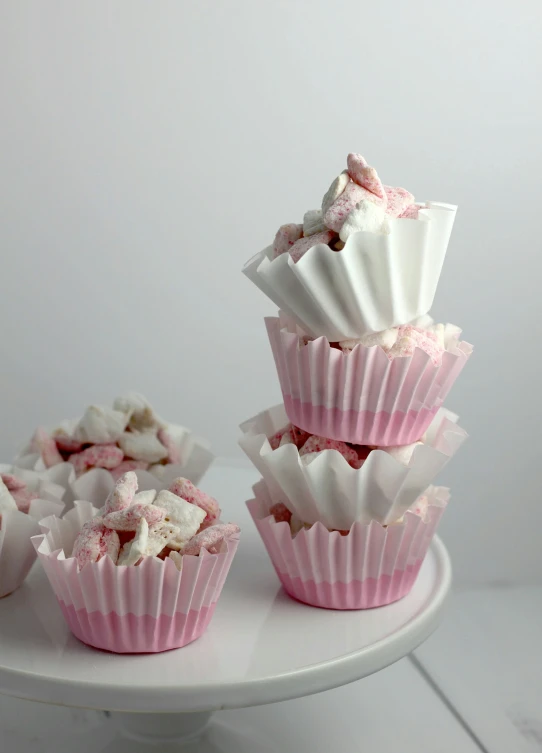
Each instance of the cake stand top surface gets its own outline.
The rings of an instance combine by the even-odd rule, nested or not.
[[[429,636],[436,626],[451,583],[451,569],[447,552],[437,537],[434,541],[410,595],[394,604],[373,610],[342,612],[318,609],[295,602],[283,592],[244,504],[257,477],[253,470],[221,464],[214,465],[201,486],[219,499],[229,518],[240,523],[242,530],[240,546],[208,631],[202,638],[181,649],[154,655],[115,655],[87,647],[70,634],[39,562],[21,589],[0,601],[0,692],[36,701],[89,708],[142,712],[177,712],[243,707],[289,699],[336,687],[374,673],[409,653]]]

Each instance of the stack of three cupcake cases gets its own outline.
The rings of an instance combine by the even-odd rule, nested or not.
[[[442,405],[473,349],[460,339],[461,330],[453,325],[435,324],[428,314],[433,301],[457,208],[432,202],[418,204],[407,190],[383,185],[376,172],[360,155],[350,154],[347,170],[339,175],[323,198],[322,209],[306,212],[303,224],[281,226],[273,244],[248,262],[243,272],[280,308],[279,316],[265,321],[285,402],[243,423],[241,446],[262,475],[248,506],[280,580],[291,597],[315,606],[338,609],[360,609],[384,605],[405,596],[412,588],[450,495],[447,489],[431,484],[468,435],[457,423],[458,417]]]

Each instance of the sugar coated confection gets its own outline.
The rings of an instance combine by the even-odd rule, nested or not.
[[[91,404],[70,432],[61,427],[50,433],[43,427],[37,428],[30,443],[30,452],[39,453],[46,468],[50,468],[63,462],[68,462],[72,464],[78,478],[93,468],[102,468],[110,471],[115,480],[130,470],[155,470],[160,466],[168,464],[182,464],[182,436],[188,431],[171,425],[159,418],[145,397],[137,393],[130,394],[116,399],[112,407]]]
[[[219,523],[220,511],[217,501],[183,478],[174,479],[168,490],[136,492],[138,488],[137,475],[132,471],[128,471],[119,478],[96,517],[84,524],[74,543],[72,554],[81,568],[108,556],[117,565],[136,566],[146,557],[171,558],[177,567],[181,567],[183,554],[199,555],[202,549],[217,554],[223,541],[240,530],[237,525]]]
[[[360,154],[350,153],[347,158],[347,169],[334,179],[322,200],[321,208],[307,211],[304,216],[302,224],[286,224],[281,226],[277,232],[273,243],[273,258],[289,252],[294,262],[298,262],[312,247],[322,244],[339,251],[351,234],[360,231],[382,234],[390,234],[389,218],[417,219],[420,206],[415,203],[414,196],[404,188],[383,185],[375,168],[370,166]]]
[[[0,524],[2,511],[15,510],[25,513],[29,512],[31,502],[38,498],[38,494],[28,489],[26,482],[19,478],[13,474],[6,474],[2,473],[0,476]]]

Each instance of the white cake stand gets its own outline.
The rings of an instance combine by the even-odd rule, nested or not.
[[[447,552],[438,537],[434,541],[410,595],[392,605],[372,610],[343,612],[315,609],[292,600],[283,592],[247,512],[240,505],[236,516],[243,528],[241,544],[208,632],[202,638],[182,649],[154,655],[116,655],[91,649],[78,641],[68,630],[42,569],[37,564],[24,585],[15,593],[0,601],[0,692],[24,699],[68,706],[112,711],[120,733],[113,746],[95,747],[90,739],[80,750],[115,752],[156,750],[155,743],[160,742],[162,752],[178,750],[181,743],[196,751],[219,751],[207,733],[202,743],[193,740],[203,730],[214,710],[253,706],[305,696],[346,684],[380,670],[411,652],[431,634],[437,625],[451,582],[451,568]]]

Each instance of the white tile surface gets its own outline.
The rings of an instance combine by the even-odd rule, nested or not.
[[[441,627],[415,654],[421,665],[490,753],[533,753],[542,751],[542,587],[527,587],[480,589],[458,593],[454,596],[451,608]]]
[[[210,731],[200,743],[182,749],[195,753],[294,753],[327,753],[331,750],[366,751],[372,753],[479,753],[479,749],[433,690],[407,659],[369,678],[345,687],[303,699],[250,709],[222,712],[215,715]],[[0,701],[0,752],[7,753],[122,753],[126,750],[138,753],[138,744],[128,746],[116,741],[112,723],[99,713],[48,706],[2,697]],[[170,748],[161,746],[161,753],[169,752]]]

